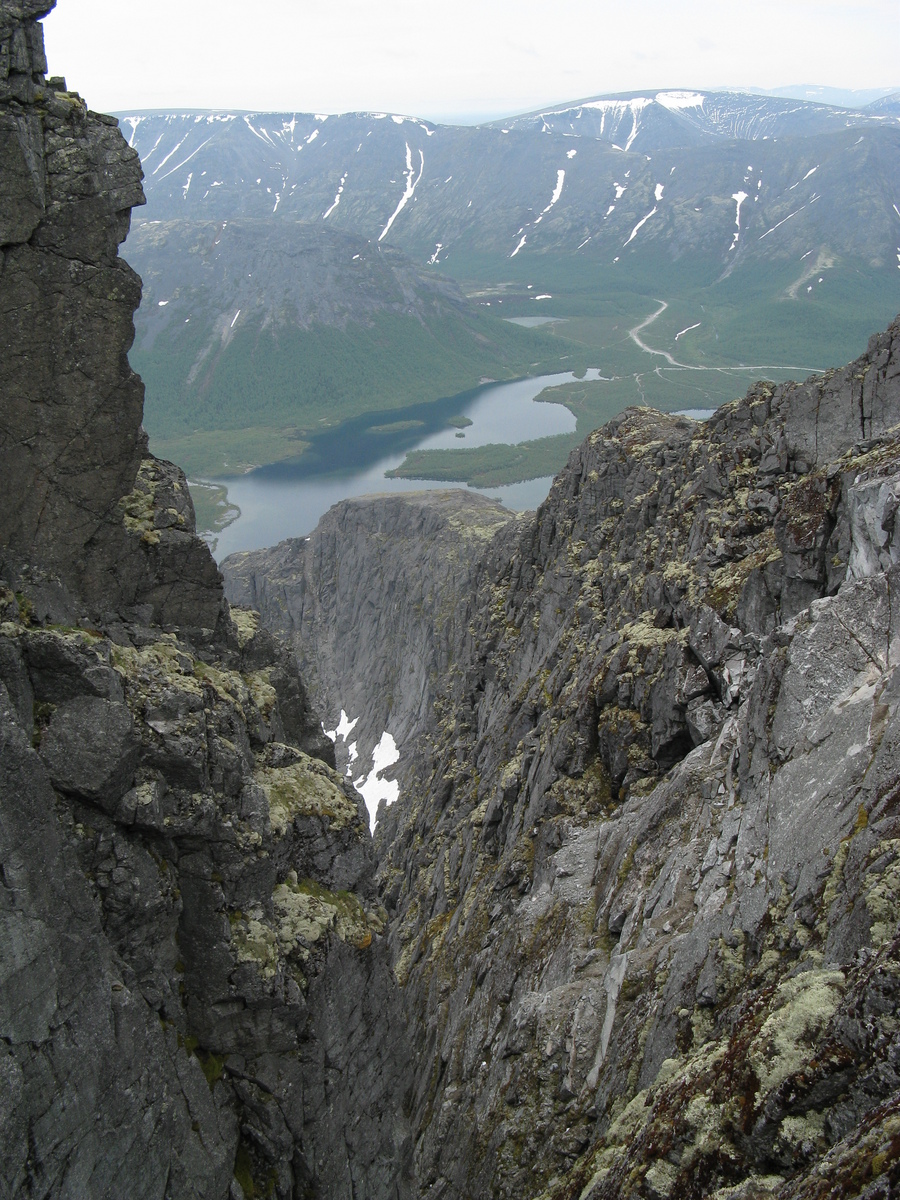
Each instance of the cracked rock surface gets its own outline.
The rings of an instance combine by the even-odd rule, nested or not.
[[[900,325],[898,321],[849,367],[800,384],[758,385],[703,424],[638,408],[622,415],[576,449],[535,517],[500,529],[475,571],[477,586],[455,624],[465,629],[426,737],[404,751],[400,798],[379,823],[380,880],[417,1057],[415,1115],[420,1193],[432,1200],[478,1195],[567,1198],[893,1195],[900,1176],[900,1044],[897,1025],[900,814],[900,582],[893,520],[900,469]]]
[[[149,455],[141,426],[143,386],[126,361],[141,282],[118,256],[134,204],[142,203],[140,164],[111,119],[91,113],[62,80],[46,80],[40,19],[52,4],[0,0],[0,476],[5,486],[0,518],[0,1155],[2,1196],[236,1200],[243,1195],[404,1198],[412,1195],[411,1142],[404,1112],[410,1064],[374,879],[374,859],[363,800],[334,770],[334,756],[290,654],[246,610],[230,610],[209,551],[195,536],[193,510],[183,473]]]
[[[900,1180],[900,1047],[896,1014],[898,988],[900,573],[894,517],[900,493],[900,323],[893,324],[849,367],[794,385],[759,384],[703,424],[641,408],[627,411],[576,449],[538,514],[507,520],[469,548],[462,585],[415,585],[415,611],[393,590],[415,562],[434,563],[445,502],[429,497],[359,500],[333,510],[309,540],[228,560],[228,587],[315,658],[333,714],[364,694],[390,729],[397,663],[437,662],[427,716],[401,724],[400,800],[379,816],[380,886],[415,1054],[414,1124],[420,1195],[432,1200],[478,1196],[563,1198],[893,1196]],[[366,615],[363,580],[379,599]]]

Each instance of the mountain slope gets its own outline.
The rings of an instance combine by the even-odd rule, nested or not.
[[[254,464],[302,454],[321,432],[366,412],[386,412],[452,395],[477,385],[485,377],[514,377],[549,352],[543,335],[497,321],[470,304],[452,281],[422,271],[396,249],[331,229],[319,230],[286,217],[278,220],[138,221],[128,243],[129,257],[144,279],[144,300],[131,361],[144,377],[149,393],[145,422],[154,444],[193,471],[232,474]]]
[[[526,116],[492,128],[436,127],[413,119],[367,114],[322,117],[306,114],[155,114],[120,118],[143,160],[151,216],[219,220],[282,214],[398,245],[421,262],[444,262],[462,251],[512,256],[524,231],[528,249],[575,254],[586,237],[597,238],[610,260],[654,205],[657,184],[664,188],[657,207],[672,214],[674,189],[684,209],[677,231],[684,248],[701,249],[724,265],[737,225],[733,193],[748,193],[742,228],[745,242],[756,242],[785,215],[778,204],[793,202],[797,211],[818,191],[831,209],[826,225],[833,252],[894,264],[896,237],[890,222],[897,195],[897,119],[807,104],[728,94],[710,95],[697,108],[678,98],[682,93],[663,93],[671,102],[624,100],[594,101],[560,111],[561,131]],[[870,194],[879,199],[873,211],[874,228],[839,210],[846,197]],[[617,122],[634,125],[618,150],[606,136],[607,114],[621,109]],[[704,136],[653,135],[656,117],[680,129],[702,129]],[[763,257],[794,255],[777,238],[754,248]],[[821,225],[802,219],[810,246],[821,239]],[[647,145],[631,140],[648,121]],[[689,215],[695,206],[713,207],[698,221]],[[808,188],[803,176],[818,169],[821,173]]]
[[[132,359],[148,380],[147,423],[156,445],[194,469],[220,474],[306,452],[316,430],[369,411],[381,412],[454,394],[486,378],[506,378],[556,365],[601,366],[608,377],[605,411],[654,394],[653,372],[667,356],[690,369],[749,366],[774,372],[800,363],[823,368],[845,359],[870,327],[889,318],[900,303],[900,129],[894,117],[768,97],[667,92],[641,97],[602,98],[482,128],[440,126],[397,115],[153,113],[122,117],[121,124],[143,159],[149,212],[135,226],[126,250],[148,285]],[[669,307],[640,350],[622,337],[621,315],[652,312],[664,299]],[[530,315],[547,308],[564,323],[527,334],[489,317]],[[462,283],[471,302],[449,291],[448,273]],[[710,402],[734,395],[723,376]]]
[[[872,126],[878,118],[890,120],[891,114],[868,107],[855,111],[807,100],[792,103],[784,97],[764,96],[731,91],[705,93],[692,90],[666,90],[658,92],[628,93],[597,97],[493,123],[497,127],[567,133],[579,137],[593,137],[611,142],[626,150],[653,151],[680,146],[693,146],[720,140],[752,141],[789,136],[793,137],[829,132],[845,127]]]

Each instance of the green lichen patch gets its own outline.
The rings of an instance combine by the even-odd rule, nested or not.
[[[258,907],[251,911],[232,911],[229,915],[232,949],[238,961],[253,963],[264,978],[272,979],[280,969],[288,969],[298,979],[297,967],[308,961],[314,947],[324,942],[332,934],[340,940],[361,950],[367,949],[372,943],[374,933],[384,926],[379,913],[367,914],[360,898],[350,891],[333,892],[311,879],[299,879],[293,870],[274,888],[270,914]]]
[[[712,572],[703,591],[703,599],[713,609],[730,619],[734,617],[737,604],[745,587],[753,572],[779,560],[782,556],[776,544],[774,530],[768,529],[758,538],[755,550],[738,561],[730,562]]]
[[[198,659],[194,663],[193,671],[196,677],[202,682],[212,686],[219,699],[227,703],[231,703],[240,709],[246,698],[247,687],[241,676],[235,672],[210,664]]]
[[[272,714],[277,704],[277,692],[270,682],[271,668],[266,668],[260,671],[246,674],[242,678],[256,707],[264,718],[268,719]]]
[[[319,940],[332,929],[339,939],[360,949],[367,949],[374,939],[369,919],[360,899],[353,892],[346,890],[332,892],[311,879],[298,880],[293,870],[282,884],[277,885],[273,894],[278,942],[286,951],[298,942],[311,943]]]
[[[111,661],[114,668],[127,682],[137,685],[153,682],[167,685],[199,697],[203,695],[201,686],[194,673],[194,659],[178,645],[174,636],[164,634],[158,642],[139,648],[115,645],[111,646]]]
[[[139,469],[134,489],[119,502],[125,527],[148,545],[157,545],[160,540],[160,534],[156,526],[156,480],[154,476],[152,460],[143,459]]]
[[[864,895],[865,904],[871,919],[870,937],[873,948],[877,949],[893,938],[900,918],[900,839],[889,839],[881,843],[871,852],[874,857],[880,857],[890,852],[895,856],[879,876],[868,877],[869,886]]]
[[[255,780],[265,793],[269,807],[270,823],[277,834],[283,835],[296,817],[319,817],[325,819],[333,829],[341,829],[359,822],[358,805],[344,793],[340,776],[320,761],[298,751],[301,757],[290,765],[276,768],[261,766],[255,772]]]
[[[268,979],[274,978],[279,966],[278,939],[275,930],[260,909],[254,913],[234,912],[229,915],[232,949],[237,960],[254,964],[262,977]]]
[[[236,629],[239,646],[242,650],[257,634],[260,624],[260,614],[254,610],[244,607],[232,606],[230,612],[233,623]]]
[[[774,1007],[751,1044],[748,1056],[763,1093],[770,1091],[801,1068],[809,1058],[811,1047],[840,1004],[846,986],[844,972],[837,970],[811,970],[784,981],[777,989]]]

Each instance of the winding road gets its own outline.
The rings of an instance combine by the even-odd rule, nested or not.
[[[806,372],[811,373],[821,373],[825,368],[799,365],[765,364],[759,365],[742,365],[732,367],[695,365],[678,362],[668,351],[655,349],[644,342],[640,335],[668,309],[668,303],[656,298],[659,308],[628,331],[628,336],[640,350],[650,355],[664,358],[669,367],[678,370],[716,372],[727,374],[742,372],[756,372],[770,370]],[[661,378],[664,367],[658,366],[655,371]]]

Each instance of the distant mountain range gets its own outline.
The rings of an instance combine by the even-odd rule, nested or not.
[[[182,427],[203,409],[196,381],[215,397],[221,347],[242,331],[269,368],[286,352],[285,330],[341,329],[347,336],[327,348],[329,367],[342,375],[341,346],[354,355],[379,312],[396,316],[394,331],[380,346],[422,328],[431,280],[450,304],[442,272],[456,276],[471,299],[454,294],[454,369],[436,386],[471,386],[481,376],[526,372],[545,357],[538,338],[511,346],[508,325],[473,328],[474,305],[511,316],[524,312],[535,295],[552,294],[557,315],[594,317],[613,292],[672,300],[671,320],[699,326],[696,353],[766,363],[762,348],[777,344],[790,361],[812,353],[825,364],[846,357],[866,330],[889,319],[900,306],[900,115],[895,95],[857,109],[744,92],[650,91],[585,99],[481,126],[441,126],[414,117],[382,113],[322,114],[167,112],[120,114],[121,129],[142,157],[148,206],[129,239],[125,252],[148,284],[134,353],[148,384],[147,425],[159,438],[181,437],[170,419],[179,406]],[[292,370],[267,370],[266,418],[303,427],[303,378]],[[492,365],[468,377],[462,365],[481,337],[493,342]],[[420,399],[435,394],[423,361]],[[587,359],[602,346],[591,333],[581,344]],[[429,336],[445,342],[450,328],[438,320]],[[397,272],[405,277],[406,297],[398,303]],[[318,250],[311,240],[313,230],[325,235]]]
[[[900,196],[900,115],[734,93],[666,92],[595,98],[481,127],[441,126],[399,115],[363,113],[341,115],[181,113],[139,114],[121,117],[121,126],[143,160],[150,216],[162,220],[291,217],[395,245],[426,264],[436,265],[463,251],[511,256],[533,250],[613,256],[622,248],[632,254],[660,236],[672,240],[673,255],[687,242],[727,263],[785,218],[807,212],[796,227],[755,250],[767,255],[791,254],[805,235],[813,244],[828,239],[834,252],[860,254],[875,265],[894,259],[900,224],[892,203]],[[868,195],[861,228],[857,202]],[[631,233],[651,212],[660,218]],[[820,219],[815,204],[830,211]]]
[[[820,85],[803,84],[783,86],[773,89],[752,88],[748,90],[755,94],[802,100],[855,109],[872,106],[877,102],[893,97],[895,100],[900,94],[900,87],[865,89],[844,89]]]

